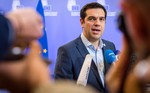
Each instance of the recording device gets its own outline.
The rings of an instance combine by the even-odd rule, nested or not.
[[[3,16],[1,14],[0,17],[0,31],[1,29],[0,34],[0,62],[9,62],[22,59],[23,58],[24,58],[28,51],[27,45],[28,46],[25,42],[19,42],[16,46],[16,43],[14,43],[16,39],[16,34],[15,36],[16,32],[15,34],[16,31],[14,31],[12,26],[9,20]],[[46,63],[47,65],[51,64],[51,61],[47,60],[48,59],[43,59]]]
[[[8,60],[19,59],[23,57],[23,55],[19,54],[22,52],[15,54],[14,54],[12,50],[14,47],[12,47],[15,40],[15,31],[13,31],[13,28],[9,20],[3,16],[1,14],[0,17],[0,30],[1,28],[0,35],[0,61],[6,60],[4,61]]]
[[[1,18],[0,25],[0,30],[1,28],[0,35],[0,61],[3,61],[16,60],[23,58],[24,56],[22,53],[22,51],[20,47],[12,47],[15,40],[15,31],[13,31],[13,28],[10,23],[9,20],[2,16],[0,16],[1,17],[0,20]]]

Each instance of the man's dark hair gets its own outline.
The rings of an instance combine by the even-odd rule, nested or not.
[[[105,13],[105,18],[106,20],[107,12],[103,5],[100,4],[96,2],[91,2],[93,3],[89,3],[82,7],[82,9],[80,11],[80,17],[81,19],[82,17],[83,21],[86,16],[86,12],[88,9],[92,9],[95,8],[93,9],[98,8],[104,9],[103,10]]]

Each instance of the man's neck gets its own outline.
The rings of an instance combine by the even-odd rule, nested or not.
[[[96,41],[90,41],[96,50],[97,50],[100,44],[100,41],[98,40]]]

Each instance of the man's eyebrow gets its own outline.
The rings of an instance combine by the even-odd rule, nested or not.
[[[100,17],[98,18],[106,18],[102,16]]]
[[[101,19],[106,18],[102,16],[98,17],[92,16],[88,16],[88,18],[97,18]]]

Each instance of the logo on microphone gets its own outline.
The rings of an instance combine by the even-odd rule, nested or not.
[[[18,8],[23,8],[24,6],[25,5],[21,5],[20,0],[13,0],[12,5],[12,10],[16,10]]]
[[[76,4],[76,0],[68,0],[67,7],[68,11],[72,12],[71,13],[71,16],[79,16],[80,14],[80,6]]]
[[[109,5],[106,4],[105,0],[97,0],[97,2],[103,5],[108,12],[107,13],[108,16],[115,16],[116,14],[116,12],[110,12],[109,9]]]
[[[52,5],[47,2],[49,1],[45,0],[42,0],[42,3],[44,11],[44,15],[47,16],[57,16],[58,14],[58,12],[52,10]]]

